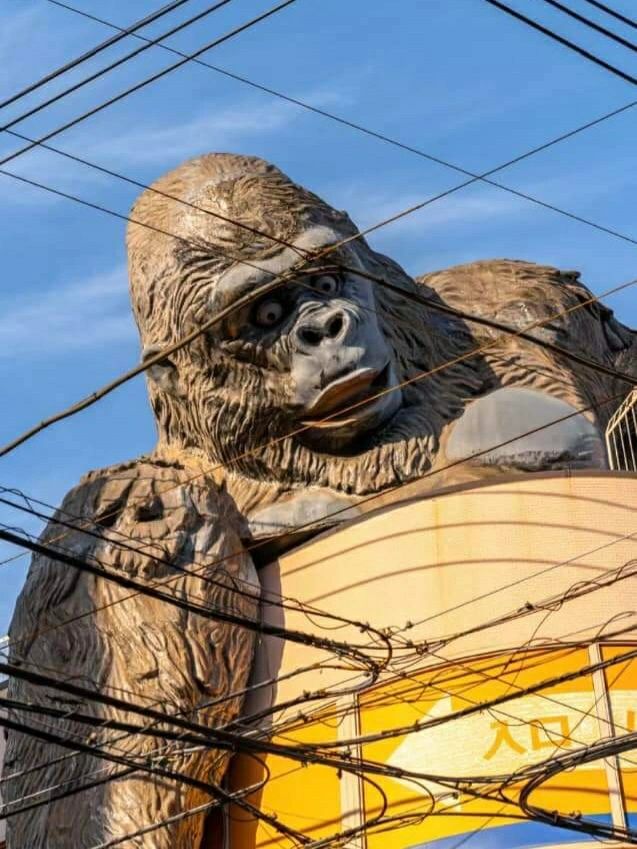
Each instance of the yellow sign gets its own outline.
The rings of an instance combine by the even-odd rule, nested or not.
[[[367,828],[364,838],[351,838],[351,849],[488,849],[584,844],[587,835],[526,820],[516,803],[522,782],[508,784],[503,796],[499,791],[502,777],[544,760],[635,729],[637,720],[637,662],[627,662],[527,695],[523,691],[536,683],[626,652],[627,646],[595,648],[555,648],[443,663],[381,684],[361,694],[348,711],[341,703],[298,728],[287,729],[280,742],[337,742],[352,736],[367,737],[407,727],[411,730],[362,744],[354,756],[409,772],[449,777],[449,782],[370,775],[374,784],[324,766],[302,766],[287,759],[267,757],[270,776],[258,798],[250,801],[315,840],[326,837],[375,819],[387,802],[386,816],[393,819],[382,828]],[[531,804],[566,814],[574,812],[603,823],[627,824],[637,808],[637,758],[628,753],[617,759],[587,763],[554,776],[532,794]],[[241,812],[235,812],[230,847],[291,847],[294,842]],[[508,694],[513,696],[507,703],[413,731],[418,722],[441,719]],[[479,795],[457,791],[452,782],[460,778],[483,779],[471,786]],[[246,786],[255,780],[243,759],[242,773],[235,772],[234,786]]]

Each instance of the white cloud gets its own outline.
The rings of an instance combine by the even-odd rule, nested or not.
[[[253,105],[229,108],[197,115],[185,123],[174,122],[164,125],[149,124],[145,127],[113,134],[111,138],[94,143],[74,146],[83,151],[83,156],[100,163],[107,162],[118,168],[153,165],[176,162],[200,153],[238,145],[245,137],[276,131],[287,126],[295,119],[298,108],[281,102],[271,104]]]
[[[384,243],[399,237],[432,233],[441,228],[455,228],[472,227],[505,221],[523,220],[546,210],[532,201],[497,187],[477,183],[437,200],[388,224],[370,236],[371,240],[380,240]],[[606,174],[587,174],[585,179],[582,173],[575,171],[555,178],[526,183],[506,177],[505,173],[497,175],[493,179],[539,200],[586,217],[589,203],[622,186],[620,175],[615,178]],[[329,193],[341,207],[346,208],[355,222],[362,230],[422,203],[429,197],[438,194],[438,190],[428,191],[424,185],[421,193],[371,189],[363,185],[336,188]]]
[[[515,214],[523,215],[529,202],[504,192],[497,193],[487,190],[470,195],[463,191],[435,201],[388,224],[370,238],[391,237],[427,232],[437,228],[453,225],[470,225],[478,222]],[[344,206],[359,227],[365,229],[424,202],[429,194],[425,191],[419,195],[412,193],[391,196],[387,193],[361,190],[347,192],[340,205]]]
[[[135,338],[135,328],[130,312],[125,268],[119,267],[110,271],[96,274],[85,280],[79,280],[24,297],[0,300],[0,358],[53,356],[118,342],[131,341]]]

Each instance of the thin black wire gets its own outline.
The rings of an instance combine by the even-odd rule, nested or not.
[[[597,230],[636,245],[637,239],[529,194],[488,178],[488,174],[493,174],[583,130],[596,125],[637,105],[637,101],[633,101],[551,141],[481,175],[384,135],[342,118],[246,80],[249,84],[351,128],[457,172],[469,175],[472,179],[453,187],[414,207],[410,212],[419,210],[431,202],[449,196],[460,189],[480,181]],[[3,128],[7,134],[70,160],[138,187],[225,221],[230,221],[240,228],[249,230],[274,241],[274,237],[268,233],[231,220],[224,216],[128,176],[17,131]],[[299,252],[297,247],[279,239],[279,242]],[[185,55],[178,51],[168,48],[170,52]],[[5,176],[16,176],[4,170]],[[237,79],[243,79],[233,74],[226,74]],[[205,66],[216,70],[213,66],[200,62]]]
[[[584,1],[614,17],[627,25],[637,29],[637,22],[618,12],[608,5],[603,3],[598,0],[584,0]],[[56,2],[56,0],[50,0],[50,2]]]
[[[625,660],[627,658],[624,656],[622,656],[621,661]],[[22,675],[17,676],[19,677],[24,677],[23,673]],[[549,686],[546,683],[545,681],[545,686]],[[580,674],[584,674],[583,672]]]
[[[513,189],[495,181],[486,179],[489,175],[493,174],[585,129],[587,129],[636,105],[636,100],[555,139],[480,176],[462,167],[388,136],[378,131],[351,121],[343,117],[312,105],[306,102],[199,59],[194,59],[193,62],[234,80],[352,129],[440,165],[474,178],[470,183],[462,183],[451,192],[470,184],[476,179],[552,210],[582,223],[595,227],[603,232],[623,238],[622,234],[597,224],[568,211],[547,203],[525,193]],[[56,0],[48,0],[66,9],[121,32],[120,27],[108,21]],[[70,157],[81,163],[98,169],[124,180],[130,180],[122,175],[103,169],[98,165],[84,161],[78,157]],[[157,43],[156,46],[175,55],[186,56],[183,52],[162,43]],[[58,149],[50,147],[47,148],[63,156],[72,156]],[[147,40],[141,35],[133,34],[134,39]],[[33,141],[25,136],[18,136],[24,140]],[[144,185],[136,182],[140,186]]]
[[[232,0],[219,0],[209,7],[158,36],[152,39],[144,39],[144,44],[132,51],[59,92],[14,118],[0,128],[1,131],[5,131],[38,113],[101,77],[140,55],[159,41],[170,37],[228,4]],[[9,159],[13,158],[12,154]]]
[[[93,556],[90,563],[86,558],[76,557],[56,547],[33,541],[26,535],[21,536],[4,524],[0,522],[0,539],[15,545],[25,547],[36,553],[113,582],[127,589],[134,590],[137,594],[146,595],[192,613],[228,624],[240,626],[257,633],[273,636],[334,652],[337,656],[348,655],[366,664],[376,665],[378,661],[373,661],[362,653],[362,649],[368,647],[333,640],[316,635],[265,623],[220,608],[197,604],[178,596],[167,595],[157,588],[155,581],[153,585],[142,584],[120,572],[104,568],[99,559]]]
[[[436,727],[518,699],[523,695],[531,695],[634,659],[637,655],[636,648],[558,675],[551,676],[513,693],[509,692],[443,715],[396,728],[386,729],[344,740],[297,744],[292,746],[275,743],[267,739],[257,741],[252,737],[213,728],[179,718],[124,700],[111,697],[37,673],[33,673],[15,664],[0,664],[0,670],[12,676],[40,685],[79,695],[101,704],[109,705],[125,712],[158,719],[163,723],[187,730],[202,736],[187,739],[193,742],[206,743],[218,749],[254,751],[258,754],[277,755],[304,763],[322,763],[333,766],[350,765],[356,760],[347,754],[351,747],[405,735],[414,731]],[[411,777],[443,783],[454,780],[449,776],[427,773],[421,773],[366,761],[373,773],[402,778]],[[461,783],[485,780],[485,776],[473,777],[462,776]],[[340,755],[330,755],[331,750],[344,748],[348,750]],[[491,783],[494,777],[488,775],[487,781]],[[635,626],[622,631],[634,631]]]
[[[206,584],[226,590],[253,601],[258,597],[262,602],[266,600],[269,606],[282,608],[287,611],[302,613],[315,625],[313,618],[339,623],[330,627],[323,622],[318,626],[323,630],[336,630],[346,627],[350,627],[374,637],[389,650],[390,646],[385,634],[372,628],[368,623],[335,614],[286,595],[270,592],[265,596],[259,585],[252,582],[237,578],[225,569],[219,570],[227,581],[223,581],[202,573],[200,569],[209,569],[213,564],[206,562],[200,564],[195,572],[179,565],[179,561],[188,558],[178,557],[171,559],[166,558],[163,549],[154,543],[144,541],[119,531],[113,532],[123,539],[113,539],[110,535],[114,530],[109,529],[109,535],[79,526],[76,522],[84,522],[84,517],[78,516],[29,496],[19,490],[0,486],[0,493],[11,493],[23,498],[25,506],[0,496],[0,503],[49,523],[59,525],[67,529],[112,545],[118,548],[138,554],[157,564],[162,564],[183,575],[194,577]],[[44,514],[33,507],[31,502],[38,503],[54,511],[51,515]],[[190,598],[206,601],[202,596],[190,593]],[[155,547],[155,553],[148,553],[148,547]],[[100,527],[99,521],[91,522],[96,528]],[[58,514],[63,514],[70,518],[63,520]],[[139,545],[130,545],[131,541]],[[57,538],[51,542],[59,542]]]
[[[588,582],[577,582],[561,596],[546,600],[505,615],[497,620],[491,620],[483,627],[492,627],[529,614],[550,605],[561,605],[566,602],[598,589],[602,589],[617,581],[630,577],[632,573],[627,575],[627,567],[625,566],[618,570],[610,570],[597,578]],[[430,651],[433,647],[440,648],[452,641],[473,632],[473,628],[468,631],[457,633],[448,638],[428,640],[422,647],[422,652]],[[412,643],[409,647],[413,647]]]
[[[84,62],[110,47],[129,35],[133,35],[139,29],[155,21],[189,1],[190,0],[175,0],[161,7],[156,11],[135,22],[128,27],[120,29],[118,34],[109,38],[72,60],[68,62],[0,102],[0,109],[4,108],[29,94],[60,76],[77,67]]]
[[[634,85],[637,84],[637,78],[623,71],[600,58],[576,44],[510,7],[499,0],[486,0],[484,1],[522,22],[577,53],[585,58],[626,81]]]
[[[518,329],[505,323],[462,310],[444,303],[398,286],[377,275],[371,274],[366,271],[345,266],[337,266],[344,270],[363,277],[407,299],[439,312],[498,331],[507,335],[513,335],[575,362],[580,365],[624,382],[631,386],[637,386],[637,376],[616,369],[544,339],[538,337],[527,331]]]
[[[544,0],[544,2],[550,5],[582,23],[633,51],[637,52],[637,46],[632,42],[628,40],[573,10],[563,4],[557,0]]]
[[[251,787],[237,795],[227,793],[218,785],[196,779],[184,773],[168,769],[160,765],[151,765],[143,760],[139,762],[130,758],[104,752],[91,746],[27,725],[4,716],[0,716],[0,726],[17,733],[27,734],[52,744],[82,752],[96,758],[105,760],[138,770],[142,770],[153,775],[178,781],[211,795],[223,805],[231,802],[244,808],[260,819],[267,822],[282,833],[300,839],[302,843],[307,842],[303,836],[241,798],[240,794],[253,792]]]
[[[1,166],[31,150],[39,144],[46,141],[89,118],[106,108],[160,79],[204,53],[226,42],[237,35],[261,22],[296,2],[298,0],[285,0],[266,11],[208,43],[193,53],[137,83],[53,130],[43,136],[34,143],[28,145],[0,160]],[[221,3],[227,3],[231,0],[220,0]]]

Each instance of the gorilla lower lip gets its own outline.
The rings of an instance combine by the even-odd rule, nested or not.
[[[378,397],[378,393],[387,388],[390,368],[388,363],[383,369],[366,368],[357,370],[330,384],[320,395],[308,411],[311,417],[303,420],[302,424],[320,428],[341,427],[358,419],[363,410],[367,411],[368,407],[383,400],[383,396]],[[344,417],[338,417],[339,409],[343,411]],[[322,419],[329,416],[329,420],[323,422]]]

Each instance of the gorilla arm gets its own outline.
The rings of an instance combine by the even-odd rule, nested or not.
[[[172,712],[184,711],[197,721],[215,728],[237,718],[243,697],[231,695],[247,686],[254,648],[254,632],[192,613],[40,555],[35,555],[10,627],[11,662],[121,698]],[[164,584],[161,591],[255,620],[258,612],[258,580],[252,562],[241,546],[237,531],[240,520],[228,495],[218,492],[211,480],[180,467],[149,459],[90,474],[68,494],[57,517],[78,527],[72,531],[52,521],[43,533],[42,542],[146,584]],[[88,849],[210,800],[206,794],[178,781],[153,778],[141,771],[37,808],[8,820],[7,849]],[[4,795],[7,803],[62,783],[56,794],[121,769],[85,754],[75,754],[14,731],[8,737],[4,776],[45,765],[7,782]],[[49,720],[52,733],[102,747],[108,752],[133,758],[162,750],[167,768],[206,782],[220,782],[227,765],[226,757],[212,750],[189,752],[178,742],[165,749],[161,739],[126,735],[104,729],[90,735],[91,727],[74,722],[70,712],[68,720]],[[87,702],[13,678],[9,697],[21,700],[140,724],[140,716]],[[203,825],[203,815],[154,830],[130,843],[145,849],[182,849],[199,846]],[[23,714],[19,721],[42,724],[31,714]],[[221,696],[219,703],[207,708],[202,705]],[[192,574],[178,572],[171,563]]]

